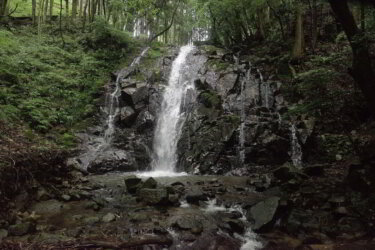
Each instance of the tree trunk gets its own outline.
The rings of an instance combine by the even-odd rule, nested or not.
[[[296,59],[301,58],[304,54],[304,39],[303,20],[303,12],[302,8],[303,8],[301,4],[298,4],[296,13],[297,19],[296,17],[296,21],[295,40],[292,52],[292,58]]]
[[[73,0],[72,3],[72,20],[75,20],[76,18],[78,6],[78,0]]]
[[[65,0],[65,6],[66,18],[70,17],[69,16],[69,0]]]
[[[82,16],[83,8],[83,1],[85,0],[80,0],[79,3],[79,18],[83,17]]]
[[[347,0],[329,0],[332,9],[338,21],[340,22],[349,41],[353,52],[353,63],[352,68],[350,73],[357,83],[359,87],[363,93],[369,105],[371,111],[374,116],[375,114],[375,78],[370,59],[367,41],[365,35],[359,30],[357,26],[354,18],[350,10],[348,5]]]
[[[50,0],[49,7],[49,15],[52,20],[53,13],[53,10],[54,0]]]
[[[311,37],[311,47],[313,52],[315,52],[317,40],[318,35],[317,14],[317,0],[312,0],[311,13]]]
[[[33,23],[35,26],[36,22],[36,0],[32,0],[32,17]]]
[[[365,19],[365,6],[364,2],[361,2],[361,30],[364,32],[366,30]]]
[[[7,14],[8,4],[8,0],[0,0],[0,16],[8,15]]]
[[[85,32],[85,28],[87,15],[87,10],[89,3],[90,0],[86,0],[85,3],[85,4],[83,12],[83,20],[82,31]]]
[[[43,14],[46,20],[47,20],[48,13],[49,1],[50,0],[45,0],[44,13],[45,14]]]

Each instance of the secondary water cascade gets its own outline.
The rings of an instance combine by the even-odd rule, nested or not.
[[[157,122],[154,136],[153,149],[152,170],[167,175],[171,174],[175,171],[175,167],[177,160],[177,144],[181,134],[181,130],[185,120],[185,115],[182,111],[182,104],[188,90],[194,89],[194,84],[192,80],[192,76],[188,74],[187,69],[188,67],[185,63],[187,57],[194,47],[190,45],[181,47],[179,54],[173,63],[168,83],[163,94],[163,99],[160,112]]]
[[[105,124],[105,129],[103,133],[99,138],[95,138],[94,141],[97,142],[94,147],[89,147],[86,153],[80,156],[84,169],[87,169],[92,161],[94,160],[99,152],[102,152],[108,148],[111,144],[115,130],[115,123],[118,116],[120,112],[120,105],[119,98],[121,95],[121,81],[129,75],[140,62],[140,61],[146,54],[149,49],[148,47],[143,50],[141,54],[133,60],[129,67],[118,72],[116,80],[111,88],[114,90],[107,93],[103,109],[102,109],[106,115]]]
[[[297,129],[294,123],[292,123],[290,128],[291,134],[291,158],[294,166],[297,167],[302,167],[302,158],[303,154],[302,153],[302,149],[300,144],[298,140],[297,133]]]

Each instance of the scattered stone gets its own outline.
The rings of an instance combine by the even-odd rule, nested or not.
[[[82,219],[84,217],[81,215],[75,215],[71,217],[73,218],[72,219],[77,221]]]
[[[256,231],[262,231],[267,228],[267,227],[274,219],[275,214],[277,209],[279,206],[279,202],[280,198],[278,197],[272,197],[258,203],[252,207],[251,208],[248,214],[248,219],[249,221],[253,220],[254,222],[252,229]]]
[[[170,185],[172,186],[186,186],[181,182],[175,182]]]
[[[168,196],[168,200],[171,204],[179,206],[177,205],[181,204],[179,202],[179,195],[177,194],[169,194]]]
[[[340,204],[341,203],[345,202],[345,197],[343,196],[332,196],[329,200],[329,202],[334,203]]]
[[[143,188],[139,190],[139,198],[143,201],[150,205],[163,205],[167,203],[168,199],[168,194],[166,189],[165,188],[151,189],[147,188]]]
[[[43,244],[55,244],[74,240],[74,238],[65,236],[66,235],[54,234],[46,233],[42,232],[36,236],[34,240],[38,242],[43,242]]]
[[[143,183],[142,188],[151,189],[155,189],[157,187],[157,183],[155,179],[151,177],[149,178]]]
[[[189,203],[199,205],[199,201],[206,201],[207,199],[206,195],[197,187],[193,186],[186,194],[186,201]]]
[[[227,220],[227,224],[228,224],[231,230],[232,231],[239,234],[243,234],[245,230],[245,226],[243,222],[239,220],[235,220],[231,219],[232,220]]]
[[[88,217],[83,220],[84,223],[86,224],[93,225],[91,224],[96,224],[96,223],[100,222],[100,218],[95,216],[91,216],[93,217]]]
[[[66,194],[65,194],[61,196],[62,200],[66,201],[70,201],[71,200],[71,196]]]
[[[95,201],[90,201],[85,204],[85,209],[92,209],[96,211],[97,211],[101,208],[100,207]]]
[[[336,156],[336,161],[340,161],[344,159],[343,158],[342,155],[338,154]]]
[[[338,207],[335,211],[336,214],[341,215],[345,215],[349,214],[348,209],[347,211],[346,207]]]
[[[183,230],[193,230],[191,229],[197,230],[198,228],[202,228],[203,231],[203,227],[201,221],[200,222],[199,218],[196,218],[193,216],[181,216],[177,218],[173,224],[175,226]]]
[[[130,221],[133,222],[139,222],[148,220],[149,218],[146,214],[138,213],[132,213],[130,214],[129,215]]]
[[[320,165],[321,164],[317,165],[314,165],[305,167],[303,170],[304,173],[310,176],[322,176],[324,174],[324,170],[326,166],[324,165]]]
[[[8,231],[4,229],[0,229],[0,244],[2,240],[8,236]]]
[[[296,168],[290,163],[287,163],[282,166],[274,171],[273,173],[276,178],[282,181],[288,181],[292,179],[298,178],[298,173]]]
[[[102,221],[106,223],[108,223],[114,221],[116,219],[116,215],[112,213],[110,213],[106,214],[104,217],[103,215]]]
[[[83,198],[83,199],[87,199],[91,197],[93,195],[87,191],[83,190],[79,192],[79,196]]]
[[[9,235],[16,236],[22,236],[27,234],[30,233],[34,232],[36,228],[36,226],[34,223],[28,222],[24,222],[26,223],[21,223],[13,225],[10,226],[8,230],[9,231]]]
[[[143,180],[139,178],[134,175],[129,176],[125,177],[124,181],[128,192],[132,194],[136,193],[136,190],[139,188],[142,181]]]
[[[45,201],[51,199],[51,195],[43,188],[39,188],[37,192],[36,199],[37,197],[37,200],[41,201]]]

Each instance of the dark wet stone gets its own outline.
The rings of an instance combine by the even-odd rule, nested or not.
[[[9,235],[16,236],[21,236],[26,235],[26,234],[35,232],[36,228],[36,226],[34,223],[28,222],[24,222],[26,223],[21,223],[13,225],[10,226],[8,230],[9,234]]]
[[[105,216],[103,216],[101,220],[106,223],[112,222],[112,221],[116,220],[116,215],[112,213],[110,213],[106,214]]]
[[[55,244],[70,241],[74,240],[74,238],[65,236],[65,235],[46,233],[43,232],[35,236],[35,238],[33,240],[37,242],[43,242],[43,244]]]
[[[207,200],[207,196],[204,194],[200,188],[196,187],[193,186],[186,194],[186,201],[189,203],[199,205],[199,201],[205,201]]]
[[[93,217],[88,217],[84,219],[83,220],[84,223],[86,224],[93,225],[91,224],[96,224],[96,223],[100,222],[100,218],[95,216],[91,216]]]
[[[241,245],[240,241],[237,240],[224,235],[210,234],[208,235],[203,235],[196,240],[193,245],[190,246],[186,248],[184,248],[184,250],[193,249],[203,249],[212,249],[229,250],[240,249]]]
[[[136,175],[132,175],[130,176],[126,176],[124,180],[126,188],[128,192],[133,194],[137,192],[135,191],[139,188],[142,181],[142,179],[135,176]]]
[[[4,229],[0,229],[0,244],[2,240],[8,236],[8,231]]]
[[[155,179],[151,177],[149,178],[142,184],[142,188],[151,189],[155,189],[157,187],[157,183]]]
[[[326,166],[324,165],[311,165],[313,166],[308,166],[303,168],[303,172],[308,175],[311,176],[322,176],[324,174],[324,170]]]
[[[183,216],[183,215],[180,217],[178,217],[173,225],[183,230],[190,230],[198,228],[203,228],[203,226],[199,218],[197,218],[193,216]]]
[[[239,220],[236,220],[232,219],[230,220],[226,220],[226,222],[229,226],[232,232],[240,234],[243,234],[245,230],[245,226],[243,222]]]
[[[280,198],[278,197],[272,197],[258,203],[249,209],[247,217],[249,221],[254,221],[254,226],[253,224],[252,228],[254,231],[263,231],[268,228],[271,223],[274,222],[274,217],[279,206],[279,202]]]
[[[138,195],[141,200],[150,205],[163,205],[168,203],[168,193],[166,189],[164,188],[151,189],[149,188],[141,188],[139,191]]]
[[[96,173],[100,174],[115,171],[121,171],[128,172],[137,170],[136,167],[135,160],[132,154],[124,150],[116,149],[111,148],[98,154],[94,160],[90,164],[86,170],[91,173]]]

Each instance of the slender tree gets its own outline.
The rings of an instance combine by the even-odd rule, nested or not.
[[[340,22],[349,41],[353,52],[353,58],[352,69],[349,71],[357,83],[365,97],[366,98],[372,113],[375,115],[375,76],[372,67],[372,63],[370,59],[368,47],[368,42],[364,33],[360,30],[359,30],[351,11],[350,11],[347,0],[329,0],[332,9],[338,21]]]

